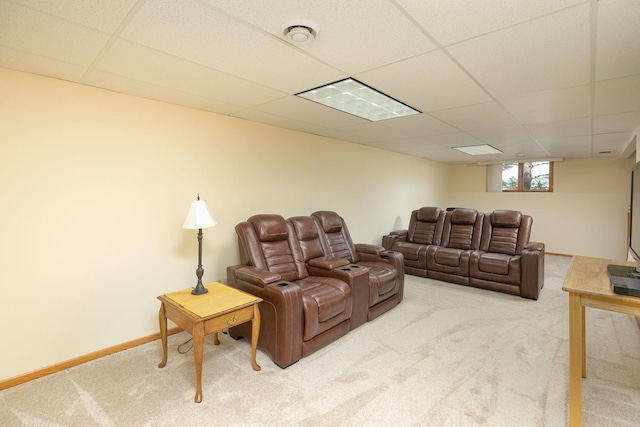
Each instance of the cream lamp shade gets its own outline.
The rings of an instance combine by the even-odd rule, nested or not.
[[[192,202],[187,216],[182,227],[185,229],[201,229],[215,226],[218,223],[213,219],[208,210],[205,201],[200,199],[198,195],[198,199]]]

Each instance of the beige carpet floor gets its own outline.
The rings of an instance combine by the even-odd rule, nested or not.
[[[176,348],[190,337],[183,332],[169,338],[169,362],[163,370],[156,367],[162,357],[159,340],[0,392],[0,426],[377,426],[568,426],[568,380],[567,295],[560,289],[571,258],[547,256],[544,288],[538,301],[406,275],[405,299],[398,307],[284,370],[273,364],[265,353],[258,352],[259,373],[251,370],[249,342],[221,335],[221,346],[214,347],[210,336],[205,344],[202,404],[193,403],[195,387],[192,351],[181,355]],[[633,317],[587,308],[587,378],[583,384],[583,421],[585,426],[636,426],[640,424],[640,330]]]

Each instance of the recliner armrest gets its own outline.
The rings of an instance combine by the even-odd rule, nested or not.
[[[527,298],[537,300],[540,292],[544,285],[544,269],[545,243],[531,242],[524,248],[521,254],[521,266],[522,270],[521,285],[521,296]]]
[[[356,251],[360,254],[365,254],[378,255],[382,254],[385,250],[385,248],[381,246],[371,244],[367,244],[359,243],[360,244],[355,244]]]
[[[254,285],[264,287],[272,283],[277,282],[281,280],[281,276],[277,274],[251,266],[247,266],[235,270],[235,275],[238,280],[245,281]]]
[[[386,235],[382,236],[382,245],[385,249],[389,250],[393,250],[393,247],[396,242],[406,241],[408,236],[408,230],[395,230]]]
[[[526,250],[540,251],[544,250],[544,243],[536,242],[529,242],[525,247]]]
[[[326,270],[330,270],[350,264],[349,260],[341,258],[331,257],[318,257],[320,258],[315,258],[308,261],[308,264],[311,266],[321,268]]]

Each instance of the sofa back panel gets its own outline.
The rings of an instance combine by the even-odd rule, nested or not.
[[[519,228],[514,228],[492,227],[490,233],[490,238],[487,250],[488,252],[499,253],[510,255],[515,255],[516,251]],[[491,227],[484,227],[487,229]]]
[[[317,223],[312,216],[299,216],[297,217],[288,218],[292,225],[302,252],[303,259],[306,262],[312,259],[322,257],[325,255],[321,240],[320,233]]]
[[[411,242],[429,245],[436,244],[440,244],[442,229],[444,222],[444,211],[437,207],[423,207],[412,212],[408,231],[407,240]]]
[[[320,230],[324,233],[326,250],[330,253],[326,255],[346,259],[353,263],[359,262],[358,256],[348,230],[344,221],[337,213],[330,211],[318,211],[311,214],[318,220]]]
[[[248,264],[280,275],[282,280],[289,281],[297,280],[308,276],[300,248],[294,237],[293,227],[282,217],[278,215],[254,215],[245,222],[240,224],[236,227],[241,247],[245,252],[245,257]]]
[[[487,215],[483,229],[482,241],[479,249],[484,251],[512,255],[519,254],[529,242],[532,220],[530,216],[524,215],[517,211],[499,210]]]
[[[473,209],[465,209],[459,208],[447,213],[444,226],[442,246],[463,250],[479,249],[480,245],[480,240],[484,215]]]

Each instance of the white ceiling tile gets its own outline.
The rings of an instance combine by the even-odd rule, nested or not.
[[[88,80],[87,78],[86,84],[127,94],[160,101],[223,114],[228,114],[240,110],[239,106],[192,94],[154,85],[144,82],[100,71],[95,71]]]
[[[377,123],[363,123],[355,125],[347,126],[338,129],[348,133],[364,137],[368,141],[372,142],[376,141],[400,139],[409,137],[408,134],[399,130],[382,126]]]
[[[470,134],[482,141],[489,144],[497,144],[500,146],[505,146],[514,144],[529,143],[533,143],[534,139],[529,134],[527,130],[520,126],[511,126],[513,127],[494,128],[479,130],[469,131]]]
[[[592,155],[592,136],[577,136],[575,137],[559,138],[546,140],[541,142],[541,145],[548,150],[552,157],[568,157],[572,158],[589,157]]]
[[[620,153],[622,149],[631,138],[631,132],[621,132],[619,133],[615,133],[596,135],[593,136],[593,140],[594,154],[599,154],[603,151],[611,151],[616,154]]]
[[[438,111],[430,112],[433,116],[459,129],[466,131],[470,131],[494,128],[504,128],[518,125],[514,118],[499,105],[493,101],[489,103],[485,103]]]
[[[597,2],[598,11],[596,71],[596,80],[603,80],[638,74],[640,74],[640,1],[634,0],[607,0]]]
[[[69,81],[79,82],[88,67],[77,65],[51,58],[18,51],[13,49],[0,46],[0,67],[17,70],[21,70],[27,72]]]
[[[400,130],[410,135],[419,136],[440,135],[438,134],[456,133],[460,131],[459,130],[426,113],[422,113],[389,120],[377,122],[382,126],[388,127]]]
[[[429,136],[428,139],[430,141],[446,147],[451,147],[473,145],[478,145],[483,144],[483,142],[466,133],[459,132],[454,134],[437,135]]]
[[[535,1],[525,0],[493,1],[443,0],[416,1],[412,0],[397,0],[399,4],[415,17],[422,27],[443,45],[447,45],[483,34],[491,32],[547,14],[581,2],[583,0],[539,0]]]
[[[640,121],[640,111],[635,111],[635,112],[615,114],[602,116],[596,116],[594,119],[594,133],[599,134],[621,132],[629,132],[633,131]]]
[[[286,96],[286,94],[228,74],[154,50],[123,40],[115,42],[109,51],[96,66],[96,70],[103,71],[135,80],[147,82],[157,86],[164,87],[230,104],[246,107],[264,103]]]
[[[366,120],[344,112],[295,96],[289,96],[255,106],[254,109],[283,117],[287,117],[297,121],[314,124],[325,127],[327,123],[332,123],[332,127],[336,128],[370,122]]]
[[[73,64],[86,66],[90,65],[106,44],[109,39],[109,35],[41,12],[36,11],[14,3],[6,1],[0,3],[0,15],[2,19],[2,25],[0,25],[0,45],[9,48],[48,58],[55,59]]]
[[[501,101],[502,105],[515,116],[517,120],[524,124],[536,124],[560,121],[584,117],[588,117],[591,113],[591,91],[590,84],[576,87],[526,95]]]
[[[640,75],[637,75],[628,77],[597,82],[595,89],[595,115],[604,115],[616,113],[623,113],[627,112],[640,111]]]
[[[87,27],[96,29],[103,32],[110,33],[115,31],[133,8],[138,0],[118,0],[114,1],[94,0],[10,0],[15,3],[19,3],[29,8],[67,20]]]
[[[435,51],[356,75],[357,79],[384,92],[388,95],[423,112],[445,109],[462,105],[475,104],[492,100],[484,91],[448,57],[441,51]]]
[[[505,99],[527,94],[588,84],[590,80],[590,47],[589,24],[590,20],[589,3],[581,5],[514,26],[449,47],[449,52],[491,93],[498,99]]]
[[[255,122],[268,124],[284,128],[296,130],[309,133],[315,133],[323,129],[321,126],[302,122],[256,110],[252,109],[244,109],[230,114],[231,116]]]
[[[324,62],[332,64],[344,72],[353,75],[359,72],[420,54],[436,48],[429,38],[400,10],[387,0],[349,0],[349,7],[345,7],[345,0],[327,0],[310,2],[261,0],[249,2],[240,2],[236,0],[205,0],[205,2],[238,18],[244,20],[269,33],[283,39],[282,27],[285,22],[294,19],[305,19],[313,21],[319,28],[318,36],[313,42],[300,48]]]
[[[147,2],[123,32],[121,37],[135,42],[242,78],[292,94],[347,77],[344,73],[311,57],[283,41],[266,35],[252,27],[240,24],[235,20],[216,11],[210,7],[196,1],[180,2],[163,2],[156,0]]]
[[[582,118],[558,122],[542,124],[528,125],[525,126],[533,137],[539,140],[544,140],[554,138],[559,138],[589,135],[591,132],[591,122],[590,118]]]

